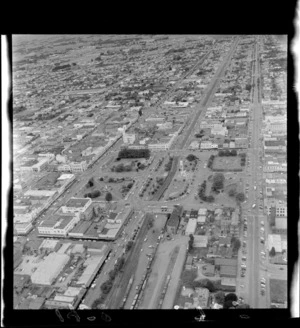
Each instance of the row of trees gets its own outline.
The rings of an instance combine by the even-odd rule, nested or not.
[[[239,239],[233,236],[231,239],[231,245],[233,249],[233,252],[237,253],[241,246],[241,243]]]
[[[120,165],[114,166],[112,167],[111,170],[113,172],[128,172],[132,171],[132,166],[130,165],[125,165],[122,163],[118,164]]]
[[[242,153],[239,155],[241,158],[241,163],[240,161],[241,166],[245,166],[246,160],[246,153]]]
[[[126,148],[119,151],[118,158],[146,158],[146,159],[150,158],[150,150],[146,148],[147,149],[130,149]]]
[[[84,197],[87,198],[96,198],[100,196],[101,196],[101,192],[98,190],[94,190],[96,191],[93,191],[89,193],[84,194]]]
[[[206,189],[206,180],[204,180],[199,189],[198,194],[199,198],[204,201],[209,202],[214,202],[215,199],[214,198],[212,195],[207,196],[205,195]]]
[[[237,151],[235,149],[231,150],[228,149],[224,150],[219,150],[218,155],[218,156],[222,157],[227,156],[237,156]]]
[[[114,280],[122,268],[125,262],[125,261],[124,257],[122,257],[118,259],[116,265],[115,265],[113,270],[112,270],[108,273],[109,279],[103,283],[100,287],[101,290],[104,295],[107,295],[110,291],[113,285]]]
[[[173,157],[170,157],[168,162],[169,163],[165,164],[165,171],[170,171],[172,166],[173,161]]]
[[[191,252],[193,250],[194,238],[193,234],[190,234],[189,237],[190,238],[188,243],[189,245],[188,251]]]
[[[244,193],[240,192],[241,193],[237,193],[235,189],[231,189],[228,193],[229,197],[235,197],[237,202],[240,203],[240,202],[244,202],[246,197],[245,197]]]
[[[211,169],[213,164],[214,158],[215,160],[215,155],[211,155],[209,158],[207,165],[207,167]]]

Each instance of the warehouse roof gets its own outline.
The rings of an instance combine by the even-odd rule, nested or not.
[[[77,208],[84,207],[90,200],[90,198],[71,198],[66,204],[65,206],[68,207],[79,207]]]

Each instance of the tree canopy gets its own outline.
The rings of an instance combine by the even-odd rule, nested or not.
[[[112,194],[109,192],[108,191],[105,197],[105,199],[108,203],[109,202],[112,200]]]
[[[190,154],[185,158],[189,161],[193,161],[198,159],[197,158],[194,154]]]
[[[236,199],[238,202],[242,202],[245,201],[245,197],[244,193],[240,192],[241,193],[236,194]]]

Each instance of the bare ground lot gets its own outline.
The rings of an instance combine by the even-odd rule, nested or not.
[[[224,157],[216,156],[214,159],[212,168],[215,169],[223,169],[226,171],[231,171],[237,169],[242,169],[242,166],[240,165],[241,159],[239,156],[228,156]]]
[[[286,280],[270,279],[270,298],[271,302],[278,303],[283,303],[287,301],[287,282]]]

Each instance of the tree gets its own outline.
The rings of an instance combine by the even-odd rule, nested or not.
[[[196,160],[197,158],[195,155],[191,154],[189,154],[186,158],[187,160],[191,162]]]
[[[224,305],[225,297],[225,293],[222,291],[218,291],[215,295],[215,300],[218,304],[223,305]]]
[[[241,193],[236,194],[236,200],[239,202],[243,202],[245,200],[245,196],[244,193],[241,192]]]
[[[207,279],[202,279],[198,281],[195,281],[193,285],[194,288],[198,287],[207,288],[210,292],[214,292],[216,289],[216,288],[214,284],[211,280]]]
[[[101,194],[102,193],[98,190],[96,190],[91,193],[91,198],[95,198],[100,196]]]
[[[234,197],[236,194],[236,190],[234,189],[230,189],[228,193],[229,197]]]
[[[235,301],[235,303],[238,299],[236,294],[234,293],[230,293],[226,295],[224,300],[225,302],[230,301]]]
[[[216,191],[224,188],[224,184],[225,178],[223,174],[222,173],[218,173],[214,175],[213,180],[212,189]]]
[[[111,193],[109,192],[108,191],[105,197],[105,200],[108,202],[110,202],[112,199],[113,198]]]
[[[269,253],[270,257],[274,257],[276,254],[275,248],[273,247],[272,247]]]
[[[117,273],[115,269],[114,269],[110,271],[109,271],[108,275],[111,280],[114,280],[116,276]]]
[[[241,243],[239,239],[235,239],[233,243],[232,242],[233,247],[233,251],[235,252],[239,252],[238,251],[241,246]]]
[[[189,242],[189,249],[188,249],[190,253],[193,249],[194,237],[191,233],[189,236],[190,238],[188,244]]]
[[[197,274],[195,270],[190,270],[192,271],[184,271],[182,276],[181,278],[182,282],[185,287],[191,288],[193,287],[193,283],[196,278],[197,278]]]
[[[125,249],[127,253],[132,247],[134,243],[134,242],[130,240],[131,241],[128,241],[127,245],[126,243],[126,248]]]
[[[106,281],[102,284],[100,288],[101,288],[101,290],[104,294],[108,294],[111,289],[113,284],[111,280],[108,280]]]

